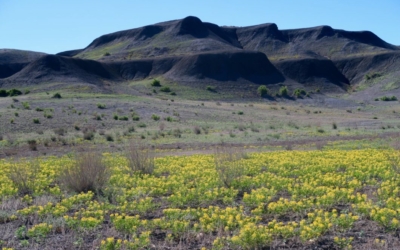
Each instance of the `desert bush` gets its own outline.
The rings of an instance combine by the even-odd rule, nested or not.
[[[11,162],[12,166],[9,168],[9,172],[7,173],[7,177],[13,182],[14,186],[18,189],[18,193],[21,195],[32,194],[37,186],[37,182],[41,179],[37,178],[40,173],[40,169],[41,169],[39,161],[36,159],[32,159],[28,161],[19,161],[19,160]]]
[[[156,87],[160,87],[161,85],[160,81],[158,79],[154,79],[151,84],[151,86]]]
[[[117,118],[119,119],[118,120],[124,121],[128,121],[130,119],[126,116],[121,116]]]
[[[297,98],[302,97],[308,94],[307,93],[305,90],[301,89],[295,89],[293,92],[293,96]]]
[[[0,89],[0,97],[7,97],[8,96],[8,92],[6,90],[2,89]]]
[[[383,75],[382,74],[377,72],[373,72],[373,73],[366,74],[365,77],[366,80],[371,80],[379,77]]]
[[[44,110],[41,108],[37,107],[35,110],[38,112],[42,112]]]
[[[29,147],[32,151],[36,151],[37,149],[37,144],[36,140],[32,139],[33,140],[28,140],[27,142]]]
[[[159,116],[155,114],[153,114],[151,118],[155,121],[156,121],[160,120],[160,116]]]
[[[92,191],[96,193],[100,193],[103,188],[107,183],[109,174],[109,170],[105,164],[104,165],[102,154],[97,152],[85,152],[81,153],[76,153],[74,157],[75,157],[73,164],[69,166],[64,167],[61,172],[59,179],[60,182],[66,189],[74,191],[78,193]]]
[[[8,96],[10,96],[10,97],[22,95],[22,92],[20,90],[16,89],[10,89],[12,90],[8,91]]]
[[[154,159],[154,150],[150,147],[141,142],[130,141],[126,146],[125,152],[125,156],[126,156],[129,169],[131,175],[135,173],[142,174],[153,174],[155,166]]]
[[[171,92],[171,89],[169,87],[165,86],[163,87],[161,87],[160,90],[162,92]]]
[[[105,136],[106,140],[111,142],[114,141],[114,138],[112,134],[106,134]]]
[[[22,104],[23,108],[29,110],[30,108],[30,104],[27,102],[22,102]]]
[[[38,124],[40,124],[40,120],[38,118],[34,118],[33,121],[33,123]]]
[[[214,158],[216,170],[220,181],[225,187],[229,188],[233,186],[234,182],[244,175],[244,167],[241,163],[240,160],[246,157],[246,154],[242,151],[238,149],[225,147],[220,147],[215,150],[214,154]]]
[[[196,126],[193,128],[193,130],[194,134],[198,135],[201,134],[201,130],[200,127]]]
[[[332,124],[332,128],[336,130],[337,128],[337,124],[335,122]]]
[[[288,86],[282,86],[279,90],[279,95],[283,97],[287,97],[289,95],[289,91],[287,87]]]
[[[132,133],[135,132],[135,127],[133,126],[129,126],[131,127],[128,127],[127,131],[128,133]]]
[[[264,85],[262,85],[258,87],[257,92],[259,96],[264,97],[269,95],[270,94],[270,90]]]
[[[182,134],[182,131],[178,128],[176,129],[174,129],[172,133],[174,137],[180,138]]]
[[[97,107],[100,109],[106,109],[106,105],[101,103],[97,103]]]
[[[65,135],[67,131],[65,130],[67,129],[61,128],[57,128],[52,131],[57,135],[62,136],[64,136]]]
[[[212,92],[216,92],[216,88],[213,86],[206,86],[206,90]]]
[[[242,111],[238,111],[237,114],[239,115],[243,115],[245,113]]]
[[[385,101],[397,101],[397,97],[395,96],[390,97],[386,96],[384,96],[380,98],[380,100]]]
[[[63,98],[62,97],[60,93],[56,93],[51,97],[57,99]]]
[[[86,140],[93,140],[95,135],[95,132],[91,130],[86,130],[88,131],[84,131],[83,134],[83,138]]]

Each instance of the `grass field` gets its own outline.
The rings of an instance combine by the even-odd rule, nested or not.
[[[152,86],[152,79],[115,85],[102,90],[83,85],[65,88],[58,84],[45,84],[22,96],[0,98],[0,200],[0,247],[7,249],[275,249],[398,249],[400,221],[399,180],[399,158],[400,108],[397,101],[353,100],[351,95],[329,97],[316,93],[304,98],[256,98],[251,85],[241,98],[236,97],[244,90],[235,85],[200,87],[193,85],[181,85],[162,79],[159,87]],[[62,98],[53,98],[57,92]]]

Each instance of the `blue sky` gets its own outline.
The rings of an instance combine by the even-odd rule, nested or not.
[[[99,36],[116,31],[134,28],[159,22],[183,18],[190,15],[199,17],[202,21],[215,23],[219,25],[246,26],[264,23],[276,23],[280,29],[302,28],[328,24],[334,28],[356,31],[363,30],[370,30],[389,43],[400,45],[400,0],[394,0],[299,0],[265,0],[261,1],[251,0],[205,0],[201,1],[183,0],[153,0],[149,1],[123,0],[104,1],[98,0],[0,0],[0,48],[10,48],[55,53],[67,50],[77,49],[86,47],[90,42]]]

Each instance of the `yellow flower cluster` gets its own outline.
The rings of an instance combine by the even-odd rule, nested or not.
[[[105,162],[110,168],[110,179],[103,191],[104,197],[90,192],[73,195],[64,191],[55,181],[62,167],[68,167],[72,160],[68,157],[40,159],[40,166],[33,190],[29,195],[18,197],[23,207],[15,213],[11,212],[8,218],[27,219],[36,223],[28,231],[36,237],[46,237],[52,230],[51,225],[45,223],[51,221],[65,222],[69,229],[90,231],[104,228],[116,230],[125,236],[121,239],[113,238],[105,239],[101,244],[101,249],[137,249],[149,247],[151,240],[151,232],[161,232],[166,235],[165,241],[171,244],[186,237],[201,234],[211,235],[214,249],[270,247],[270,243],[276,239],[290,240],[299,238],[305,242],[309,242],[329,233],[333,233],[337,238],[331,239],[338,248],[350,248],[353,240],[346,235],[359,218],[375,221],[387,231],[400,229],[400,175],[389,159],[395,157],[397,153],[391,150],[369,150],[283,151],[263,153],[254,153],[239,161],[243,170],[243,176],[237,178],[229,188],[221,184],[213,155],[200,155],[177,157],[165,157],[156,159],[155,173],[151,175],[138,175],[127,172],[127,160],[121,155],[106,154]],[[4,200],[18,196],[18,185],[8,176],[14,163],[5,160],[0,160],[0,197]],[[338,207],[347,209],[337,211]],[[42,198],[47,197],[49,202]]]

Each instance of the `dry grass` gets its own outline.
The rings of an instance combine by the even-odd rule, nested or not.
[[[244,168],[240,161],[241,159],[246,157],[245,151],[238,148],[228,147],[217,147],[214,153],[214,157],[216,169],[220,180],[223,184],[225,186],[228,188],[232,187],[233,183],[239,178],[244,175]]]
[[[19,194],[23,195],[27,194],[31,194],[34,190],[35,186],[35,182],[38,180],[37,176],[40,171],[40,165],[39,161],[35,159],[32,159],[28,161],[21,161],[17,160],[11,163],[13,165],[8,173],[8,177],[14,184],[18,189]]]
[[[154,159],[155,152],[152,148],[148,146],[143,143],[135,141],[130,141],[127,145],[125,151],[125,155],[127,159],[129,169],[132,175],[134,173],[147,174],[153,174],[155,166]]]
[[[72,166],[64,168],[61,173],[59,179],[61,184],[68,189],[79,193],[82,192],[92,191],[96,193],[99,193],[107,182],[109,175],[109,170],[102,160],[102,154],[97,152],[84,152],[82,153],[77,153],[75,156],[75,162]]]

